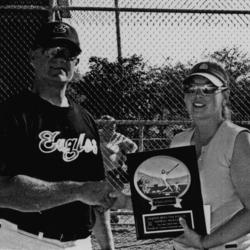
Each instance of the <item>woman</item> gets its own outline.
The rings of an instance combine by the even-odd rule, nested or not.
[[[229,96],[229,78],[226,72],[219,64],[211,62],[202,62],[195,65],[192,69],[189,76],[183,81],[184,98],[187,110],[193,121],[194,126],[179,134],[174,137],[170,147],[177,147],[191,145],[195,145],[197,154],[203,199],[204,205],[210,205],[211,211],[211,234],[200,236],[193,230],[188,227],[185,220],[181,218],[180,222],[184,230],[182,235],[173,240],[175,249],[211,249],[215,250],[226,249],[250,249],[250,138],[250,134],[248,130],[233,124],[230,120],[230,113],[227,105]],[[125,206],[128,208],[132,205],[129,198],[116,192],[111,194],[111,197],[118,197],[117,204]]]
[[[249,131],[232,123],[229,119],[230,114],[227,106],[229,95],[228,84],[229,86],[229,78],[225,71],[219,64],[211,62],[202,62],[195,65],[192,69],[190,75],[183,81],[184,98],[187,110],[193,121],[193,127],[175,136],[170,147],[177,147],[191,145],[195,145],[196,149],[200,175],[203,200],[205,205],[210,205],[211,209],[211,234],[204,236],[200,236],[188,228],[184,219],[180,221],[184,229],[184,234],[174,239],[174,244],[176,249],[186,248],[215,249],[223,249],[227,248],[242,249],[250,248],[250,234],[250,195],[250,136]]]

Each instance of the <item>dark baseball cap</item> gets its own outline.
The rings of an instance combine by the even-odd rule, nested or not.
[[[47,47],[58,46],[63,46],[73,50],[74,51],[78,54],[82,53],[81,52],[80,43],[77,32],[74,27],[68,24],[63,22],[56,21],[54,22],[50,22],[45,24],[38,33],[33,44],[32,49],[34,50],[40,47],[49,48]]]
[[[193,66],[188,76],[184,79],[183,84],[184,85],[188,84],[190,80],[193,76],[199,75],[204,77],[211,81],[214,85],[218,87],[222,87],[223,86],[228,87],[229,81],[229,76],[221,65],[215,62],[211,62],[207,61],[205,62],[201,62]]]

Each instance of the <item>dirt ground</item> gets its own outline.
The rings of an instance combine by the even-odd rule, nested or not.
[[[136,231],[134,218],[133,213],[125,210],[120,210],[117,214],[120,220],[116,223],[114,223],[114,217],[111,216],[111,220],[112,232],[114,237],[115,249],[124,250],[173,250],[172,240],[168,238],[155,239],[149,240],[137,240],[136,235]],[[99,244],[98,244],[93,236],[92,238],[93,250],[100,250]],[[130,194],[130,189],[129,185],[126,185],[124,191],[126,194]],[[116,213],[112,213],[113,215]]]
[[[115,248],[116,249],[123,250],[164,250],[171,250],[173,249],[172,240],[171,240],[167,238],[162,239],[144,240],[137,240],[136,238],[135,225],[117,224],[113,225],[112,223],[112,230],[114,238]],[[92,239],[93,247],[94,250],[100,250],[99,246],[96,242],[96,241],[93,235]]]

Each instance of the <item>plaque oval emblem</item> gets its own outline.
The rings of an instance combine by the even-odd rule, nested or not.
[[[159,156],[155,156],[148,159],[141,163],[137,169],[134,176],[134,185],[138,193],[145,199],[150,200],[158,198],[173,197],[180,197],[184,195],[188,191],[191,181],[191,176],[189,171],[185,164],[179,160],[169,156],[161,155]]]

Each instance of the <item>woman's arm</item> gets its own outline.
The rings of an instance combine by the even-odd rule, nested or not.
[[[110,208],[115,209],[124,209],[128,210],[133,211],[131,196],[129,195],[124,194],[121,190],[116,190],[109,194],[110,197],[115,199],[115,201],[112,207]]]
[[[195,247],[200,246],[201,250],[203,247],[207,249],[213,247],[225,244],[229,242],[237,239],[249,233],[250,233],[250,187],[250,134],[244,131],[239,134],[236,139],[235,144],[234,150],[231,162],[231,170],[230,172],[232,181],[234,185],[236,191],[244,207],[244,208],[234,215],[231,219],[221,226],[216,230],[210,234],[203,237],[202,242],[203,246],[201,244],[201,237],[196,237],[197,235],[194,231],[184,226],[185,228],[184,233],[182,236],[175,238],[175,241],[185,244],[185,245]],[[194,233],[196,235],[194,238]]]

